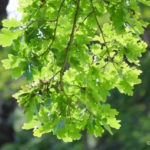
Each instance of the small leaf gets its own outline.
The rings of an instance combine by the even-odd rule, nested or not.
[[[17,39],[21,34],[23,32],[19,30],[12,32],[9,30],[5,28],[4,27],[1,31],[0,36],[0,45],[2,45],[4,47],[10,46],[12,44],[13,40]]]
[[[120,124],[120,120],[116,120],[116,118],[109,118],[108,117],[107,122],[110,126],[111,127],[116,129],[120,129],[121,125]]]
[[[38,121],[33,120],[27,123],[24,123],[23,127],[22,128],[27,130],[32,129],[37,127],[39,123]]]
[[[13,27],[18,27],[22,24],[14,18],[10,19],[12,20],[4,19],[2,22],[3,26],[6,27],[10,28]]]

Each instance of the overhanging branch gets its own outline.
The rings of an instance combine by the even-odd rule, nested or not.
[[[65,58],[64,61],[60,74],[60,83],[62,83],[62,78],[65,68],[66,65],[68,60],[69,52],[70,48],[74,38],[74,35],[76,27],[78,15],[80,3],[80,0],[77,0],[77,4],[76,9],[74,20],[71,33],[70,36],[70,38],[66,48]]]

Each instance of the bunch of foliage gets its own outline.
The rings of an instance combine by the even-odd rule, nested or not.
[[[97,137],[102,135],[105,129],[112,135],[112,128],[120,129],[120,120],[116,119],[118,112],[109,105],[106,101],[112,89],[116,88],[122,93],[132,95],[134,85],[138,84],[142,81],[137,77],[142,73],[138,68],[139,64],[139,59],[146,48],[146,43],[141,40],[140,36],[148,24],[140,19],[140,15],[139,2],[150,6],[150,2],[143,0],[55,0],[20,0],[20,10],[22,14],[21,22],[14,19],[8,20],[3,20],[3,28],[0,34],[0,44],[4,47],[11,46],[13,54],[9,54],[7,59],[1,61],[6,69],[11,69],[14,79],[23,76],[27,78],[26,85],[17,93],[14,96],[19,104],[25,111],[27,121],[22,128],[26,129],[30,129],[34,128],[34,135],[39,137],[43,134],[51,132],[59,138],[67,142],[81,138],[81,132],[86,129],[91,134]],[[106,14],[109,14],[109,23],[100,24],[100,18]]]

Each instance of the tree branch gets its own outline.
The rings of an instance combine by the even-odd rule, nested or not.
[[[91,1],[91,5],[95,19],[98,27],[101,33],[103,40],[105,44],[106,48],[109,58],[112,58],[110,56],[109,49],[106,43],[105,37],[101,26],[100,25],[96,15],[95,8],[93,4],[93,0],[89,0]]]
[[[42,56],[46,54],[48,52],[49,48],[50,50],[53,45],[56,38],[57,31],[58,23],[60,15],[61,10],[65,1],[66,0],[62,0],[62,1],[59,7],[56,19],[56,22],[54,31],[54,35],[52,40],[49,44],[47,48],[40,56]]]
[[[60,84],[62,81],[62,77],[65,69],[66,63],[67,65],[69,51],[74,38],[74,34],[77,22],[77,19],[79,10],[80,0],[77,0],[77,4],[76,9],[74,20],[72,28],[72,33],[71,31],[70,39],[68,43],[66,48],[66,52],[64,61],[60,74]]]
[[[95,19],[98,27],[100,31],[104,42],[106,47],[106,52],[108,55],[109,62],[110,61],[112,61],[110,54],[109,49],[106,43],[105,37],[101,26],[96,15],[95,8],[93,4],[93,0],[89,0],[91,1],[91,5]],[[115,64],[112,62],[112,63],[118,74],[120,74]],[[105,55],[105,54],[104,53],[104,55]]]
[[[56,22],[56,18],[55,20],[49,20],[41,19],[37,19],[35,20],[31,20],[25,28],[23,26],[19,26],[25,29],[29,28],[33,23],[40,22]]]
[[[93,11],[91,11],[83,20],[80,24],[84,24],[84,23],[93,13]],[[79,30],[80,26],[78,26],[76,30],[77,32]]]

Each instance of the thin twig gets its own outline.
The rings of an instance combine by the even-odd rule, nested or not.
[[[29,25],[30,27],[33,23],[40,22],[56,22],[56,18],[55,20],[51,20],[41,19],[37,19],[35,20],[31,20],[27,26],[26,25],[25,29],[29,28]],[[22,26],[21,25],[21,27],[22,27]]]
[[[93,4],[93,0],[89,0],[91,1],[91,4],[93,11],[94,16],[98,27],[101,33],[103,40],[105,44],[106,48],[109,58],[111,58],[110,55],[108,46],[107,46],[104,34],[99,22],[97,16],[96,15],[95,8]]]
[[[67,103],[68,103],[67,105],[68,109],[67,107],[68,112],[68,116],[70,116],[70,110],[71,100],[70,98],[66,93],[63,86],[62,79],[66,64],[67,64],[69,53],[70,48],[74,38],[74,35],[76,27],[78,15],[80,3],[80,0],[77,0],[76,12],[75,13],[74,20],[71,33],[70,36],[70,38],[66,48],[64,49],[66,50],[64,62],[61,69],[60,74],[60,85],[61,89],[64,94],[64,95],[67,99]]]
[[[80,24],[84,24],[84,23],[93,13],[93,11],[91,11],[83,20]],[[80,26],[81,25],[79,25],[76,30],[77,32],[79,30]]]
[[[66,49],[65,57],[63,65],[61,70],[60,77],[60,84],[62,82],[62,78],[65,68],[66,65],[68,60],[69,51],[74,38],[74,34],[77,22],[78,14],[79,10],[80,0],[77,0],[77,5],[75,15],[73,24],[71,33],[69,42],[68,43]]]
[[[53,45],[56,38],[57,31],[58,23],[60,15],[61,10],[65,1],[66,0],[62,0],[62,1],[59,7],[56,19],[56,22],[54,31],[54,35],[52,40],[49,44],[47,48],[40,56],[42,56],[46,54],[48,52],[49,48],[50,50]]]
[[[93,0],[89,0],[91,1],[91,5],[95,19],[98,27],[101,33],[104,43],[105,43],[106,51],[108,55],[108,58],[111,62],[111,58],[108,46],[107,46],[104,34],[101,26],[96,15],[95,8],[93,4]],[[118,74],[120,74],[115,64],[112,62],[112,63]],[[104,55],[105,55],[105,54],[104,53]]]

